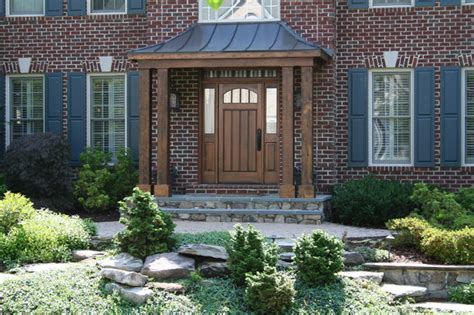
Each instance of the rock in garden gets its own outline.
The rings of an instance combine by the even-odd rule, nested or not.
[[[144,287],[140,287],[128,288],[115,283],[109,283],[105,285],[105,291],[110,293],[113,292],[118,292],[123,299],[132,303],[139,305],[145,303],[148,298],[153,294],[153,291],[148,288]]]
[[[295,256],[296,255],[292,252],[284,252],[286,253],[281,253],[279,257],[282,261],[288,262],[292,262]]]
[[[0,273],[0,284],[7,280],[8,280],[16,278],[16,275],[10,274]]]
[[[284,261],[279,259],[276,264],[276,266],[278,269],[282,269],[284,270],[289,269],[292,265],[292,263],[290,262]]]
[[[339,273],[340,276],[349,278],[355,280],[362,280],[371,281],[377,284],[379,284],[382,282],[384,274],[383,272],[378,272],[358,271],[345,271]]]
[[[143,261],[142,260],[131,255],[127,253],[121,253],[118,255],[113,257],[107,258],[98,262],[98,265],[102,268],[111,268],[129,271],[133,271],[138,272],[142,269],[143,265]]]
[[[195,270],[195,259],[175,253],[164,253],[147,257],[144,265],[141,271],[141,273],[159,280],[170,279],[175,279],[184,278],[189,276],[191,272]]]
[[[102,256],[105,255],[105,252],[101,251],[89,250],[74,250],[72,253],[73,260],[76,261],[81,261],[87,259],[94,258],[98,256]]]
[[[200,266],[200,272],[203,277],[211,278],[214,277],[223,277],[228,275],[229,271],[227,263],[223,262],[204,261]]]
[[[181,246],[178,250],[178,254],[179,253],[183,255],[196,256],[206,258],[211,258],[223,260],[228,260],[228,254],[224,247],[220,246],[209,245],[203,244],[189,244]]]
[[[114,281],[118,283],[123,284],[134,287],[139,287],[144,286],[147,282],[147,277],[143,275],[136,272],[130,271],[118,270],[120,269],[105,268],[100,271],[99,275],[104,278]]]
[[[185,292],[185,288],[183,285],[176,283],[153,282],[152,282],[149,282],[146,286],[151,289],[154,289],[172,293],[180,294]]]
[[[395,299],[408,297],[417,298],[425,296],[427,291],[427,288],[418,286],[400,285],[390,284],[385,284],[382,286],[382,290],[392,295]]]
[[[363,264],[365,261],[363,257],[360,253],[356,252],[352,252],[344,251],[343,256],[344,260],[344,264],[347,266],[353,266]]]
[[[288,239],[283,239],[281,240],[276,240],[275,242],[282,252],[291,252],[293,251],[295,246],[296,246],[296,242],[294,240]]]

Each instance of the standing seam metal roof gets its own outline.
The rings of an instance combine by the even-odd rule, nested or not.
[[[199,23],[193,25],[183,32],[165,42],[155,45],[143,48],[132,50],[131,53],[185,53],[208,52],[250,52],[273,51],[300,51],[323,50],[329,55],[332,55],[332,51],[317,44],[309,42],[300,36],[284,22],[280,21],[273,22],[237,23]]]

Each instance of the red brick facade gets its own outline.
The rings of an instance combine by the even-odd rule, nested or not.
[[[345,1],[314,0],[281,0],[281,17],[297,32],[309,41],[318,43],[334,51],[333,59],[326,64],[316,65],[313,78],[314,162],[317,192],[327,192],[336,183],[371,172],[386,178],[415,181],[422,180],[452,188],[474,184],[471,168],[441,168],[440,163],[440,67],[448,65],[473,66],[474,42],[474,6],[441,7],[438,1],[435,7],[390,9],[386,8],[349,10]],[[40,73],[58,71],[64,72],[64,132],[67,133],[67,90],[66,73],[73,71],[99,72],[98,56],[114,56],[113,72],[123,72],[136,70],[136,64],[127,60],[127,52],[132,49],[143,47],[164,41],[180,33],[198,20],[198,0],[148,0],[146,15],[67,16],[67,1],[64,0],[64,12],[62,17],[0,17],[0,72],[8,74],[18,72],[18,57],[32,57],[32,72]],[[374,167],[354,169],[347,166],[348,128],[347,72],[349,68],[361,67],[372,68],[384,67],[383,51],[399,51],[398,67],[430,66],[436,68],[435,168],[394,167]],[[178,192],[193,191],[199,192],[199,114],[198,107],[200,82],[198,69],[184,70],[171,70],[170,78],[181,95],[181,109],[170,114],[170,163],[176,170],[177,175],[173,190]],[[295,166],[301,165],[301,141],[300,110],[295,109]],[[152,138],[156,139],[157,129],[155,110],[152,115]],[[156,168],[156,150],[152,150],[153,162]],[[297,69],[295,79],[298,85],[299,73]],[[156,103],[156,92],[152,100]],[[156,83],[156,73],[152,81]],[[151,145],[156,148],[156,141]]]

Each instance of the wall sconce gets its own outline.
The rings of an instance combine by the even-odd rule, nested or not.
[[[174,82],[171,82],[170,86],[169,101],[169,105],[172,111],[178,111],[180,107],[180,95],[177,91]]]
[[[302,96],[301,89],[295,89],[294,92],[294,107],[300,109],[302,106]]]

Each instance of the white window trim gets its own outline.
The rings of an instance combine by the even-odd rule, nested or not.
[[[467,0],[462,0],[462,5],[466,5],[469,6],[474,5],[474,2],[468,3]]]
[[[411,4],[407,5],[403,4],[404,5],[396,5],[392,4],[386,5],[375,5],[373,4],[374,0],[369,0],[369,8],[403,8],[414,7],[415,5],[415,0],[411,0]]]
[[[463,166],[467,166],[471,167],[474,166],[474,163],[467,163],[466,160],[466,124],[465,119],[467,98],[466,83],[466,71],[474,71],[474,67],[468,67],[462,69],[461,74],[461,153],[462,157],[461,160]]]
[[[261,19],[243,19],[239,20],[235,19],[229,20],[203,20],[201,9],[205,3],[203,2],[207,0],[199,0],[198,5],[198,23],[204,23],[202,24],[209,23],[248,23],[277,21],[281,21],[281,0],[280,0],[279,7],[278,18],[266,19],[265,18]]]
[[[116,11],[98,12],[93,12],[92,9],[92,0],[87,0],[87,14],[90,15],[126,15],[128,10],[128,0],[125,0],[124,7],[125,8],[124,11]]]
[[[43,4],[43,12],[40,14],[11,14],[10,9],[10,0],[5,0],[5,4],[6,16],[9,17],[32,17],[45,16],[46,12],[46,0],[42,0]]]
[[[368,87],[369,85],[368,98],[368,138],[369,166],[374,167],[414,167],[414,73],[413,69],[384,68],[382,69],[373,69],[369,70]],[[403,73],[401,72],[410,73],[410,115],[411,113],[410,122],[410,163],[383,163],[379,162],[375,163],[373,161],[373,148],[372,139],[373,121],[372,123],[373,116],[372,112],[373,108],[373,95],[373,90],[372,86],[374,73]]]
[[[38,78],[42,78],[43,82],[43,132],[45,132],[45,117],[46,103],[45,105],[46,98],[45,91],[46,93],[45,86],[45,78],[43,74],[16,74],[12,75],[6,75],[5,86],[5,148],[9,146],[11,142],[11,128],[10,124],[11,122],[10,87],[10,82],[12,78],[22,78],[29,77]]]
[[[91,78],[96,77],[110,77],[123,76],[125,85],[124,88],[124,92],[125,118],[124,116],[125,122],[125,141],[124,145],[126,149],[128,146],[128,85],[128,78],[127,73],[118,72],[116,73],[95,73],[87,74],[87,78],[86,82],[87,86],[87,91],[86,95],[87,99],[86,106],[86,120],[87,118],[86,127],[86,135],[87,139],[86,143],[87,147],[91,147],[91,141],[92,143],[91,134],[92,136],[91,127],[91,98],[92,94],[91,90]]]

